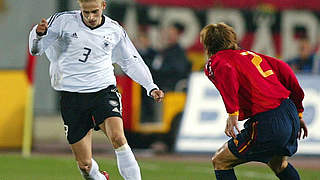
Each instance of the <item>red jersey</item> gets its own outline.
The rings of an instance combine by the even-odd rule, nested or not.
[[[264,112],[278,107],[284,99],[289,98],[294,102],[297,108],[298,112],[303,112],[303,108],[302,101],[304,97],[304,93],[297,80],[296,76],[288,65],[281,60],[251,51],[243,50],[223,50],[210,57],[205,67],[205,74],[213,83],[219,91],[221,95],[228,113],[233,113],[239,110],[239,120],[243,120],[262,112]]]

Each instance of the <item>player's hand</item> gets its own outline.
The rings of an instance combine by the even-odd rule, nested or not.
[[[240,132],[238,125],[238,115],[229,115],[229,117],[228,117],[226,126],[225,130],[225,134],[230,137],[236,138],[236,133],[234,131],[234,127],[238,132],[239,134]]]
[[[163,100],[164,96],[164,92],[161,90],[155,89],[150,93],[153,98],[156,102],[161,102]]]
[[[302,139],[306,138],[308,135],[308,130],[306,124],[303,119],[304,118],[300,118],[300,128],[298,134],[298,138],[300,141],[302,135]],[[302,130],[303,132],[303,137],[302,134]]]
[[[41,22],[39,23],[36,29],[36,33],[40,36],[42,36],[46,34],[48,27],[48,21],[47,23],[46,19],[42,18]]]

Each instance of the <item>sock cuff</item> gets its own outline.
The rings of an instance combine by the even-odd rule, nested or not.
[[[288,164],[286,168],[290,167],[288,168],[294,168],[288,161]]]
[[[99,167],[96,161],[92,158],[91,159],[92,163],[91,168],[89,174],[90,175],[95,174],[96,171],[99,171]]]
[[[287,167],[283,169],[280,173],[277,174],[279,175],[287,173],[285,172],[292,170],[290,169],[294,169],[294,168],[288,161]]]
[[[221,173],[225,173],[234,172],[234,171],[233,167],[232,169],[222,170],[213,170],[216,172]]]
[[[121,146],[114,150],[117,152],[125,151],[131,149],[130,147],[127,143]]]
[[[232,169],[222,170],[215,170],[216,179],[219,180],[237,180],[236,176],[235,175],[233,167]]]

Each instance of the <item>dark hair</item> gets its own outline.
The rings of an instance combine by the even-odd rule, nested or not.
[[[229,26],[224,23],[219,23],[215,24],[212,24],[208,25],[201,30],[200,35],[200,40],[207,52],[208,56],[211,56],[221,50],[229,49],[233,49],[234,50],[239,48],[237,44],[237,36],[234,30],[231,26]]]

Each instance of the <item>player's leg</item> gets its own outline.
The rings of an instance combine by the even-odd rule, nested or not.
[[[287,157],[285,156],[274,156],[268,163],[268,165],[280,180],[288,180],[286,179],[295,180],[300,180],[300,177],[296,169],[287,161]]]
[[[78,165],[78,166],[82,173],[87,174],[89,174],[92,164],[91,160],[92,158],[92,153],[91,148],[92,142],[91,137],[92,139],[92,130],[88,131],[88,132],[85,137],[84,137],[79,141],[73,144],[71,144],[71,148],[72,150]]]
[[[274,141],[278,143],[278,147],[282,148],[276,148],[280,151],[275,151],[277,155],[273,156],[271,160],[268,163],[268,165],[274,172],[280,180],[284,180],[288,179],[293,180],[299,180],[300,178],[298,173],[294,167],[287,161],[287,157],[293,155],[297,150],[298,145],[297,144],[297,138],[300,127],[299,124],[299,120],[298,113],[294,104],[289,100],[285,100],[283,104],[279,107],[283,109],[282,116],[278,115],[278,116],[282,117],[277,124],[274,125],[278,131],[282,132],[282,134],[279,134],[277,139],[282,139],[282,141]],[[287,137],[285,138],[283,139],[283,137]]]
[[[91,112],[86,108],[88,107],[87,103],[89,98],[85,95],[80,95],[75,93],[65,92],[61,92],[61,113],[63,118],[66,136],[68,141],[70,145],[78,165],[80,172],[85,179],[96,180],[106,180],[106,177],[99,172],[99,168],[96,162],[92,158],[92,153],[91,149],[92,143],[92,131],[93,123],[91,119]]]
[[[96,162],[92,157],[92,130],[90,130],[85,137],[84,137],[79,141],[71,145],[72,150],[76,160],[81,173],[84,178],[88,180],[106,180],[106,178],[99,172],[99,168],[97,163]]]
[[[212,159],[212,162],[214,167],[217,180],[235,180],[236,178],[233,168],[234,167],[240,164],[248,162],[252,159],[251,154],[255,154],[255,149],[252,145],[256,139],[256,127],[257,123],[249,119],[244,126],[245,128],[238,134],[236,138],[232,138],[221,147],[215,154]]]
[[[123,125],[122,119],[119,117],[109,117],[101,124],[99,126],[104,132],[108,137],[114,148],[117,159],[118,168],[121,175],[125,180],[141,180],[140,168],[137,162],[131,149],[127,143],[127,141],[124,134]]]
[[[98,164],[96,162],[92,157],[92,129],[87,132],[87,133],[83,138],[76,142],[71,144],[71,148],[75,157],[78,167],[82,176],[87,180],[106,180],[106,177],[102,174],[100,173]]]
[[[216,178],[218,180],[235,180],[237,179],[235,175],[233,167],[234,167],[237,165],[247,162],[246,160],[240,159],[237,157],[229,150],[228,143],[225,143],[215,154],[212,159],[212,163],[214,167]]]
[[[125,137],[121,112],[122,112],[121,96],[116,87],[112,85],[105,89],[98,92],[97,95],[94,108],[93,115],[95,123],[95,130],[101,129],[107,136],[112,144],[117,158],[118,168],[120,173],[125,180],[141,180],[140,169],[136,160],[129,146]]]

